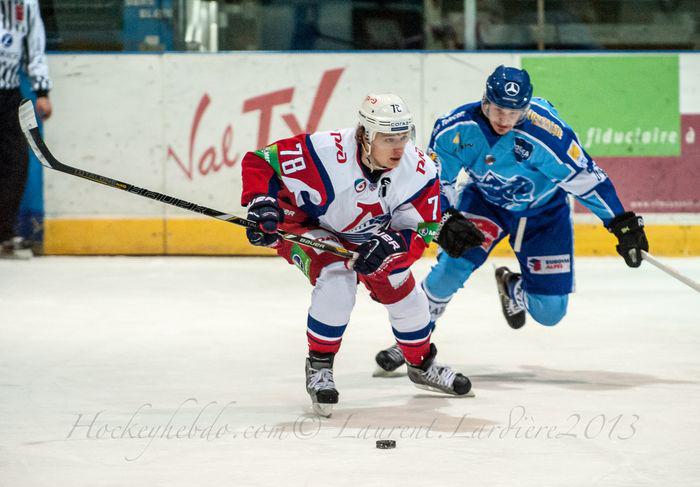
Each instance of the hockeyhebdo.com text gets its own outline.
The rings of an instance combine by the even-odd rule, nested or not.
[[[310,414],[287,417],[288,422],[270,423],[249,423],[251,416],[265,417],[269,412],[239,405],[234,401],[223,403],[213,401],[202,405],[195,398],[188,398],[173,409],[156,408],[150,403],[144,403],[129,414],[110,413],[105,410],[87,414],[79,412],[69,428],[65,440],[118,441],[128,444],[130,453],[124,456],[125,461],[137,461],[151,449],[170,442],[188,440],[209,443],[232,443],[242,441],[281,441],[336,440],[341,441],[408,440],[460,441],[477,440],[560,440],[590,440],[623,441],[632,439],[637,433],[640,416],[627,413],[556,413],[556,421],[541,422],[521,404],[506,411],[505,417],[475,418],[469,413],[453,416],[433,411],[423,415],[412,412],[402,415],[400,405],[390,419],[372,409],[344,413],[341,407],[336,410],[332,418],[323,418]],[[284,415],[275,412],[276,419]]]

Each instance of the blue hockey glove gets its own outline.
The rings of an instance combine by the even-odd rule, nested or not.
[[[407,251],[407,246],[405,241],[400,233],[393,231],[380,231],[366,242],[360,245],[355,251],[360,255],[355,262],[353,268],[357,273],[367,275],[373,274],[378,271],[388,271],[390,263],[398,258]]]
[[[470,249],[481,245],[484,241],[484,234],[470,221],[457,210],[453,208],[448,208],[443,215],[443,222],[437,238],[437,243],[450,257],[457,258],[461,256],[464,252]]]
[[[641,250],[648,251],[649,247],[644,228],[643,218],[637,215],[633,212],[625,212],[612,220],[608,226],[609,231],[613,233],[617,238],[619,243],[616,247],[617,252],[623,257],[627,265],[631,267],[640,267],[642,260]]]
[[[269,247],[275,245],[280,237],[276,234],[280,216],[280,211],[276,199],[267,195],[261,195],[253,198],[249,204],[247,218],[252,221],[257,223],[260,230],[246,229],[246,235],[249,241],[252,245]]]

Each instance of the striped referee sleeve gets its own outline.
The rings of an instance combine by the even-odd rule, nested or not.
[[[0,89],[14,89],[19,87],[19,70],[20,60],[19,55],[11,48],[15,40],[13,25],[14,23],[13,6],[10,0],[0,0],[0,25],[2,29],[2,35],[0,38],[0,48],[3,52],[0,58]]]
[[[27,62],[27,71],[31,81],[32,88],[39,96],[46,95],[53,85],[49,77],[49,73],[45,50],[46,39],[44,25],[40,13],[38,0],[26,1],[27,15],[26,19],[28,30],[26,34]]]

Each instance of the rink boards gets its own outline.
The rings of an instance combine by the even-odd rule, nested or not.
[[[55,84],[52,95],[55,111],[45,128],[46,142],[59,159],[80,168],[241,216],[240,198],[241,186],[240,163],[245,152],[302,131],[326,130],[354,125],[358,102],[370,91],[394,91],[404,96],[418,123],[417,143],[425,147],[435,118],[463,103],[480,99],[485,78],[498,64],[525,66],[532,74],[536,94],[552,100],[592,155],[611,176],[626,207],[647,216],[652,250],[661,255],[700,255],[700,151],[695,140],[700,124],[700,93],[696,81],[700,72],[700,54],[563,55],[439,53],[223,53],[217,54],[111,55],[50,55],[50,67]],[[45,251],[52,254],[261,254],[259,250],[249,246],[239,228],[58,173],[44,173]],[[576,252],[581,255],[613,255],[613,238],[586,212],[576,214]],[[509,252],[502,245],[496,253]]]

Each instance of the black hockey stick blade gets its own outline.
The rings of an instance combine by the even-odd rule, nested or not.
[[[190,211],[208,216],[216,219],[248,228],[257,230],[258,226],[255,222],[171,196],[132,185],[128,183],[76,168],[60,162],[51,153],[41,137],[39,131],[33,104],[31,100],[24,99],[20,105],[18,112],[20,126],[30,147],[42,165],[61,172],[88,180]],[[304,246],[331,253],[343,258],[352,259],[356,258],[356,253],[345,248],[317,240],[279,230],[278,234],[284,239]]]

